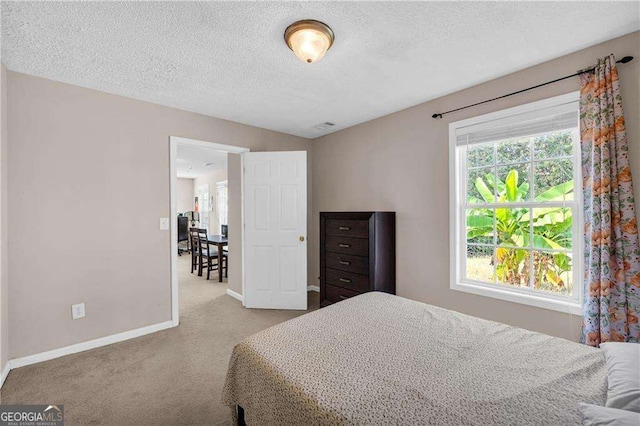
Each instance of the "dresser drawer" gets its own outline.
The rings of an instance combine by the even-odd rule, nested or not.
[[[354,220],[332,219],[327,219],[325,223],[325,231],[326,235],[334,235],[358,238],[369,238],[369,222],[364,220]]]
[[[357,256],[337,253],[327,252],[326,255],[326,267],[358,274],[369,275],[369,258],[367,257]]]
[[[368,256],[368,252],[369,240],[362,238],[356,238],[327,235],[325,239],[325,247],[327,252],[341,253],[362,256]]]
[[[348,272],[326,268],[325,273],[325,283],[359,292],[364,292],[369,291],[370,285],[369,276],[356,274]]]
[[[343,288],[330,285],[326,285],[326,299],[332,302],[338,302],[345,299],[359,295],[361,293]]]

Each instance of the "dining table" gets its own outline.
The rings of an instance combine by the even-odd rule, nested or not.
[[[223,248],[228,245],[228,240],[227,236],[221,235],[208,235],[207,238],[210,243],[216,245],[218,254],[218,268],[219,282],[223,282],[223,274],[222,269],[223,261]]]

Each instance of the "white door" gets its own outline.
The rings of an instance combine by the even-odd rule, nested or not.
[[[244,233],[245,267],[244,305],[248,308],[296,309],[301,310],[307,309],[307,184],[306,151],[294,152],[253,152],[244,154],[244,211],[245,229]]]

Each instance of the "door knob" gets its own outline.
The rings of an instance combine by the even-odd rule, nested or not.
[[[300,236],[299,239],[301,242],[304,242],[305,238],[304,236]]]

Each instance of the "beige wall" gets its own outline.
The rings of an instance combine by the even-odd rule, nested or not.
[[[243,274],[241,258],[242,238],[241,234],[242,222],[242,167],[241,156],[237,154],[228,154],[228,222],[229,232],[228,237],[229,243],[228,250],[229,254],[228,275],[228,288],[233,291],[239,294],[243,294],[242,287],[242,278]],[[308,279],[311,283],[313,278],[309,275]],[[309,251],[310,256],[313,253]]]
[[[0,369],[3,368],[9,359],[8,344],[9,323],[8,312],[8,248],[7,205],[8,190],[7,185],[7,173],[8,169],[7,164],[7,143],[8,139],[7,128],[7,78],[6,71],[3,65],[0,65],[1,71],[0,94],[0,206]]]
[[[197,190],[200,185],[209,185],[209,192],[211,197],[213,197],[213,210],[208,213],[210,214],[208,233],[214,235],[219,234],[220,230],[218,220],[218,213],[216,199],[216,185],[217,183],[228,179],[226,169],[217,169],[219,170],[214,170],[207,174],[199,176],[193,179],[193,193],[197,195]]]
[[[313,153],[313,229],[317,239],[318,212],[348,210],[392,210],[397,212],[397,291],[398,295],[525,328],[577,340],[581,329],[581,317],[449,290],[449,193],[448,126],[450,122],[578,90],[579,83],[577,78],[478,107],[448,115],[439,120],[431,119],[432,114],[480,101],[563,76],[593,65],[596,59],[613,52],[618,58],[631,54],[637,59],[619,67],[627,123],[633,174],[636,178],[636,198],[640,201],[640,87],[640,33],[631,34],[584,50],[391,115],[314,140]],[[314,278],[318,276],[318,246],[310,245],[314,253],[310,258],[313,263]]]
[[[194,205],[194,179],[188,178],[178,178],[176,185],[177,213],[183,213],[189,211],[193,211]]]
[[[170,232],[159,230],[158,218],[170,216],[169,135],[251,148],[255,151],[284,150],[311,150],[311,142],[305,139],[17,73],[8,72],[8,136],[9,220],[12,226],[9,235],[9,354],[12,359],[170,320]],[[86,302],[86,318],[71,321],[70,305]]]

